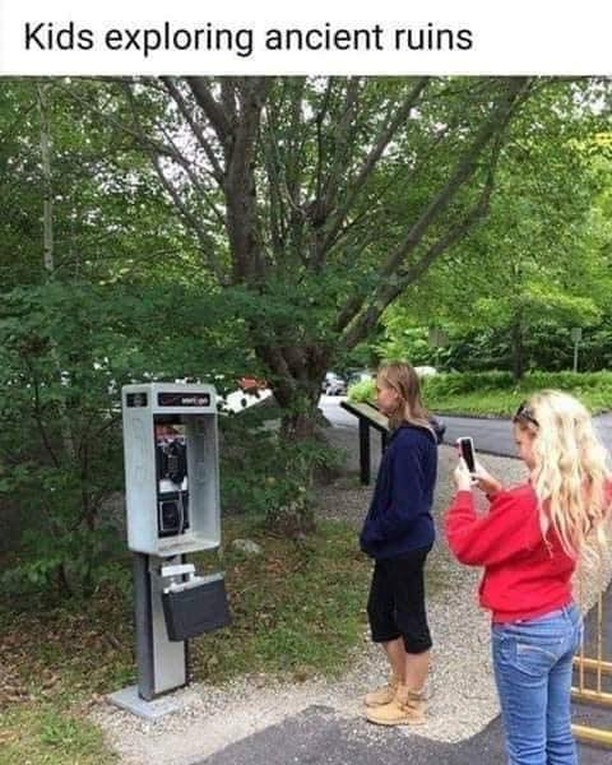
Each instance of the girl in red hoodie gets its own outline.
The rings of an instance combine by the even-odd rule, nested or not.
[[[573,657],[582,636],[582,618],[573,600],[571,580],[580,552],[595,541],[601,543],[610,501],[607,453],[597,437],[589,414],[582,404],[569,395],[556,391],[541,391],[522,404],[513,418],[514,436],[519,456],[529,469],[529,482],[507,490],[477,462],[472,475],[461,458],[454,474],[457,493],[444,521],[449,546],[460,562],[485,568],[479,592],[481,605],[492,612],[492,645],[493,663],[510,765],[577,765],[577,754],[571,731],[570,702]],[[474,484],[487,494],[490,504],[488,514],[477,515],[472,488]]]

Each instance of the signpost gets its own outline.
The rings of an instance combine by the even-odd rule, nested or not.
[[[573,368],[573,372],[578,372],[578,346],[582,338],[582,328],[578,327],[575,327],[571,329],[570,335],[574,345]]]
[[[428,333],[428,342],[431,347],[435,348],[435,367],[439,369],[440,363],[440,350],[448,345],[448,335],[444,330],[438,327],[430,327]]]
[[[360,480],[362,485],[369,485],[371,478],[370,428],[377,430],[381,435],[381,445],[383,452],[386,446],[388,433],[388,421],[386,416],[380,413],[376,407],[366,402],[356,402],[342,401],[340,405],[348,412],[358,417],[360,454]]]

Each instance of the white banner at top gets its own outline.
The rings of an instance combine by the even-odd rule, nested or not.
[[[38,75],[215,74],[219,75],[338,74],[406,75],[417,74],[501,74],[612,75],[612,4],[603,0],[583,0],[579,3],[555,4],[539,0],[515,0],[509,3],[475,0],[427,0],[399,3],[395,0],[350,3],[315,0],[298,4],[269,0],[225,0],[221,2],[114,0],[95,3],[55,0],[0,0],[0,75]]]

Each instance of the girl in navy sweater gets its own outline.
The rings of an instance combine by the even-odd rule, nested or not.
[[[401,363],[391,363],[380,368],[376,379],[377,401],[380,411],[388,417],[391,435],[382,458],[373,498],[360,537],[361,549],[374,559],[374,569],[367,609],[373,641],[382,644],[392,671],[388,684],[369,693],[365,698],[367,720],[382,725],[418,724],[424,721],[425,706],[422,691],[428,672],[432,642],[426,616],[423,571],[426,559],[434,541],[434,526],[431,514],[437,470],[437,433],[421,402],[419,379],[412,366]]]

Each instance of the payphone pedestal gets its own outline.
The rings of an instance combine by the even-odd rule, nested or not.
[[[149,720],[154,720],[177,711],[180,706],[176,698],[165,694],[188,684],[188,645],[186,641],[173,641],[169,639],[163,613],[161,567],[175,559],[162,559],[142,553],[133,553],[133,571],[135,614],[135,638],[137,673],[137,684],[109,695],[109,700],[118,707]]]
[[[135,552],[133,566],[134,575],[136,650],[139,696],[149,701],[166,692],[186,685],[188,681],[187,646],[186,641],[171,641],[168,636],[163,609],[162,596],[163,581],[161,575],[161,570],[164,565],[176,562],[176,559],[163,559]]]

